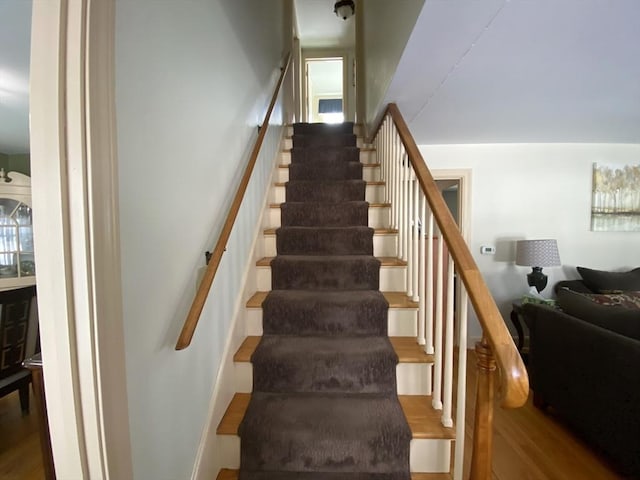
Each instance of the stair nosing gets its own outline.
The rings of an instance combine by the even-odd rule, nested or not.
[[[449,428],[442,425],[439,419],[439,413],[430,404],[431,395],[397,395],[398,399],[414,439],[447,440],[455,440],[455,425]],[[235,393],[226,410],[216,430],[217,435],[237,436],[239,426],[245,414],[251,398],[251,393]]]
[[[432,364],[435,356],[427,354],[422,350],[413,337],[406,337],[390,336],[389,339],[398,358],[400,364]],[[234,355],[233,360],[237,363],[251,363],[251,357],[262,337],[263,336],[249,335],[245,339]],[[317,335],[309,335],[310,338]],[[415,350],[410,353],[409,350]],[[415,341],[415,345],[411,344]],[[353,337],[356,338],[363,338],[361,337]]]
[[[386,181],[365,181],[365,186],[386,186]],[[285,182],[274,182],[274,187],[284,187],[292,180]],[[347,180],[330,180],[326,182],[342,182],[352,180],[356,180],[360,181],[360,179],[351,179]],[[314,182],[316,181],[310,180],[294,180],[294,182]]]
[[[407,296],[406,292],[396,291],[381,291],[381,292],[389,304],[389,308],[398,309],[404,309],[415,310],[419,307],[418,302],[414,301]],[[246,308],[257,309],[261,309],[263,300],[269,292],[267,291],[257,291],[246,301]],[[397,300],[402,300],[401,302]]]
[[[357,163],[361,163],[364,169],[365,168],[376,168],[381,166],[381,164],[376,162],[377,163],[375,163],[374,163],[354,162]],[[278,163],[278,168],[287,169],[289,169],[291,164],[286,164],[280,163],[279,165]]]
[[[277,209],[281,208],[281,205],[285,203],[313,203],[331,205],[339,203],[349,203],[347,202],[282,202],[280,203],[270,203],[268,208],[277,208]],[[384,202],[368,202],[369,208],[390,208],[392,203]]]
[[[380,257],[374,257],[381,262],[381,267],[394,268],[407,266],[407,262],[403,260],[398,259],[395,257],[382,256]],[[270,268],[271,261],[277,257],[269,256],[263,257],[256,261],[256,267]],[[372,257],[372,255],[337,255],[340,257]],[[336,255],[307,255],[313,257],[336,257]],[[301,257],[306,255],[278,255],[284,257],[292,256]]]
[[[450,473],[435,473],[415,472],[411,472],[411,480],[451,480],[452,478]],[[219,472],[215,480],[238,480],[239,476],[239,470],[230,469],[226,469],[222,468]]]
[[[398,229],[388,228],[374,228],[374,235],[398,235]],[[272,236],[276,235],[276,230],[282,227],[270,227],[263,230],[263,234],[267,236]],[[306,227],[302,226],[298,227],[291,227],[294,228],[336,228],[334,229],[343,228],[357,228],[360,226],[335,227]],[[365,226],[361,226],[365,228],[370,228]]]

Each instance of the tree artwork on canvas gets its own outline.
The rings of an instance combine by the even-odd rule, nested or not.
[[[640,231],[640,164],[619,166],[598,164],[594,162],[593,169],[591,227],[591,231]]]

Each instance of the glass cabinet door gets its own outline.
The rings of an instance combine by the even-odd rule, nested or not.
[[[32,210],[28,205],[17,200],[6,198],[0,198],[0,278],[17,278],[35,275],[34,248],[33,243]]]

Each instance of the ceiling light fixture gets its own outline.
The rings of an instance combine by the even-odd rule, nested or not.
[[[353,0],[340,0],[335,3],[334,8],[334,13],[339,17],[345,20],[355,14],[355,5]]]

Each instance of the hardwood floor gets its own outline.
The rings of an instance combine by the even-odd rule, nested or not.
[[[531,392],[527,404],[520,409],[504,410],[496,404],[494,412],[494,435],[493,446],[494,450],[492,471],[494,480],[614,480],[621,479],[606,461],[585,443],[575,436],[567,426],[550,412],[544,412],[533,406]],[[475,386],[476,378],[475,355],[469,351],[467,366],[467,410],[465,426],[465,473],[464,478],[468,478],[475,397]]]
[[[33,392],[30,399],[31,413],[23,417],[21,413],[18,391],[0,398],[0,478],[4,480],[42,480],[44,476],[39,440],[37,420],[34,409],[34,403]]]
[[[587,445],[572,434],[568,428],[550,413],[544,413],[534,407],[530,398],[525,407],[515,410],[504,410],[497,406],[494,415],[494,443],[493,480],[616,480],[621,479],[605,461]],[[21,417],[17,392],[0,399],[0,478],[4,480],[43,480],[43,472],[35,414]],[[468,365],[465,470],[464,478],[468,478],[469,465],[475,389],[475,357],[470,351]],[[162,480],[182,480],[178,479],[157,479]]]

